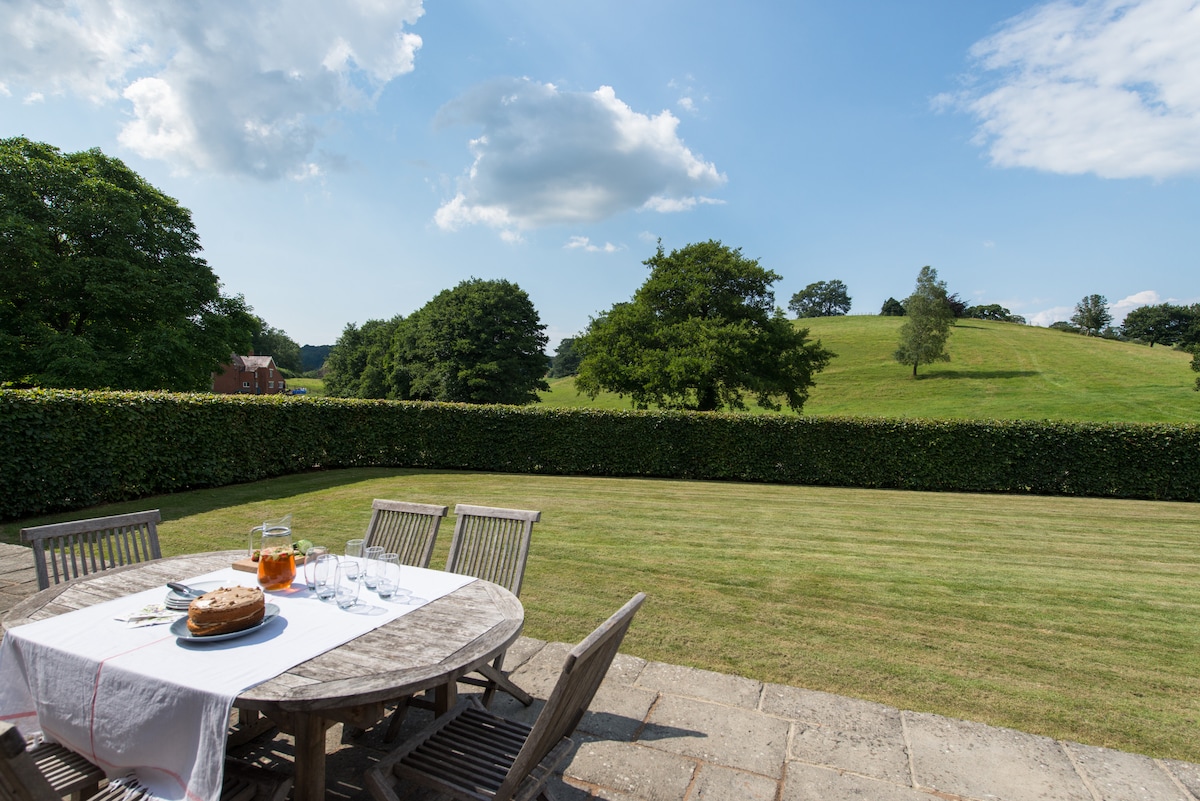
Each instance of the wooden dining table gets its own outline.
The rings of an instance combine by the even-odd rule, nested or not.
[[[293,798],[297,801],[316,801],[325,797],[325,733],[336,722],[366,728],[382,719],[386,702],[432,689],[440,711],[455,704],[455,680],[493,660],[517,639],[523,626],[523,608],[514,594],[491,582],[475,579],[450,593],[239,693],[234,704],[240,710],[257,711],[295,739],[295,780]],[[243,550],[177,556],[108,570],[41,590],[12,608],[3,620],[5,630],[131,594],[218,570],[245,556]]]

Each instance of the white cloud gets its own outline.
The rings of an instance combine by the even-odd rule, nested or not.
[[[311,158],[329,115],[369,106],[389,81],[412,70],[421,38],[403,29],[423,15],[422,0],[398,0],[386,3],[369,0],[332,4],[316,0],[259,0],[235,3],[166,4],[152,0],[0,0],[0,79],[7,85],[55,95],[74,95],[99,103],[128,102],[132,117],[120,133],[120,142],[141,155],[166,161],[179,171],[199,170],[252,175],[266,179],[313,174]]]
[[[566,249],[581,249],[587,252],[597,252],[612,253],[624,250],[624,247],[618,246],[608,242],[603,245],[596,245],[591,242],[589,237],[576,235],[570,237],[564,247]]]
[[[1057,306],[1029,315],[1024,315],[1030,325],[1046,327],[1055,322],[1062,321],[1068,321],[1075,311],[1073,306]]]
[[[1142,306],[1157,304],[1161,302],[1159,294],[1152,290],[1145,290],[1129,296],[1109,305],[1109,310],[1113,318],[1113,325],[1121,325],[1129,312]]]
[[[1004,167],[1027,167],[1062,174],[1092,173],[1105,178],[1151,177],[1157,179],[1200,171],[1200,5],[1193,0],[1055,0],[1007,21],[996,34],[976,44],[971,51],[980,69],[981,87],[953,96],[953,102],[979,119],[977,142],[986,147],[993,164]],[[932,100],[934,109],[945,108],[952,100],[943,94]]]
[[[502,79],[483,84],[445,106],[438,115],[439,127],[458,124],[482,127],[483,134],[469,143],[475,160],[460,181],[458,193],[438,210],[434,222],[448,230],[467,224],[481,224],[511,232],[553,225],[593,222],[635,209],[663,210],[675,204],[682,209],[706,200],[695,193],[722,185],[726,179],[711,162],[703,161],[687,148],[677,134],[679,119],[666,110],[653,117],[633,111],[606,85],[591,93],[561,91],[555,86],[522,79]]]

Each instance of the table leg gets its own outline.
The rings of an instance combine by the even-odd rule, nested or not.
[[[295,776],[293,792],[293,801],[322,801],[325,797],[325,766],[326,756],[325,735],[332,722],[314,714],[312,715],[297,715],[294,737],[295,741]]]
[[[450,682],[446,684],[439,685],[435,688],[434,711],[435,716],[440,716],[455,706],[457,702],[457,682]]]

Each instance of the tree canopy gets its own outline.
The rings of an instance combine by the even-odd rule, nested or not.
[[[550,390],[544,378],[548,366],[545,349],[548,339],[531,300],[516,284],[503,280],[471,279],[442,292],[400,324],[393,339],[394,357],[390,384],[392,397],[403,399],[522,405],[539,401],[537,392]]]
[[[800,318],[839,316],[847,314],[851,307],[851,300],[846,285],[839,280],[813,282],[792,296],[788,308]]]
[[[904,301],[905,321],[900,330],[900,344],[893,356],[899,363],[912,366],[914,379],[919,365],[951,360],[945,348],[955,318],[952,306],[948,303],[945,283],[938,280],[936,270],[926,265],[919,273],[914,292]]]
[[[1103,295],[1093,294],[1083,298],[1075,307],[1075,312],[1069,321],[1084,334],[1092,336],[1101,334],[1112,322],[1112,316],[1108,309],[1108,302]]]
[[[389,359],[393,335],[404,318],[398,315],[390,320],[368,320],[361,327],[348,323],[325,360],[326,373],[324,379],[326,393],[329,397],[358,398],[387,398],[387,385],[385,360]]]
[[[0,344],[0,381],[69,388],[204,390],[210,386],[211,375],[235,353],[246,353],[256,324],[243,298],[222,296],[218,279],[199,254],[201,248],[188,210],[152,186],[121,162],[95,149],[65,155],[52,146],[19,137],[0,140]]]
[[[561,340],[551,361],[548,376],[552,378],[559,378],[578,374],[579,365],[582,359],[582,354],[574,337],[566,337]]]
[[[746,408],[744,396],[750,393],[759,407],[780,410],[780,397],[792,410],[801,411],[816,375],[835,355],[807,339],[808,329],[796,329],[775,304],[771,285],[781,277],[742,255],[741,250],[710,240],[665,253],[660,242],[656,254],[644,262],[652,273],[629,302],[619,303],[595,319],[574,346],[584,352],[575,386],[593,398],[604,390],[630,397],[636,408],[656,407],[705,411]]]
[[[256,355],[273,357],[274,363],[278,368],[297,373],[303,372],[300,346],[282,330],[272,327],[263,320],[255,316],[258,326],[252,337],[251,348]]]
[[[893,297],[889,297],[882,305],[880,313],[881,316],[905,316],[905,311],[903,304]]]
[[[1136,308],[1127,314],[1122,325],[1122,334],[1125,338],[1146,341],[1152,347],[1157,343],[1171,345],[1185,340],[1196,321],[1196,314],[1187,307],[1164,303]]]
[[[967,306],[961,317],[1025,324],[1026,320],[1023,316],[1012,314],[1010,310],[998,304],[987,304],[983,305]]]

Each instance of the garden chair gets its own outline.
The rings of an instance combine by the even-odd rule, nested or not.
[[[45,589],[54,584],[114,567],[162,558],[156,525],[162,520],[158,509],[148,511],[25,528],[20,531],[21,539],[32,546],[39,589]]]
[[[48,774],[42,745],[30,751],[17,729],[9,723],[0,721],[0,801],[59,801],[72,789],[54,781],[54,774]],[[291,789],[292,778],[279,772],[227,758],[224,771],[221,801],[284,801]],[[145,793],[123,786],[110,785],[86,797],[87,801],[136,801],[145,797]],[[81,757],[74,755],[76,761],[103,777],[103,773]]]
[[[397,780],[407,780],[464,801],[554,800],[546,784],[574,747],[571,736],[586,711],[615,656],[633,618],[646,596],[640,592],[570,652],[554,689],[532,726],[494,715],[474,697],[468,698],[366,772],[366,786],[376,801],[400,801],[395,789]]]
[[[540,520],[540,511],[521,510],[458,504],[455,508],[456,522],[445,571],[474,576],[500,585],[519,596],[527,559],[533,525]],[[527,706],[532,703],[533,698],[501,672],[504,656],[502,652],[491,664],[486,664],[478,670],[482,677],[468,676],[459,679],[463,683],[484,687],[483,704],[488,706],[497,688],[502,689]],[[409,704],[432,709],[433,704],[426,700],[409,698],[401,700],[391,718],[384,740],[391,743],[398,734]]]
[[[401,564],[425,568],[429,566],[441,520],[447,515],[448,507],[435,505],[376,499],[372,504],[372,515],[364,539],[364,547],[380,545],[389,553],[399,554]]]

